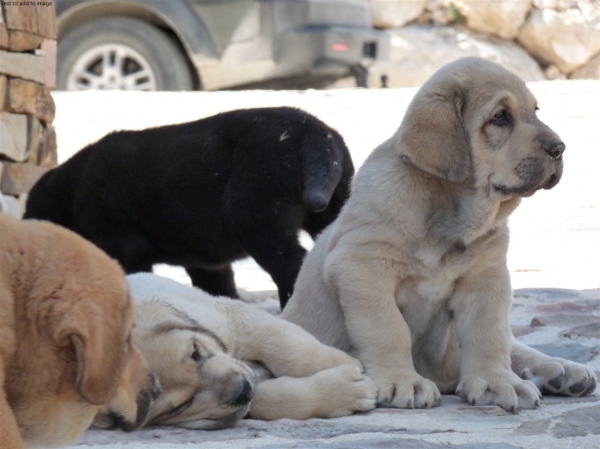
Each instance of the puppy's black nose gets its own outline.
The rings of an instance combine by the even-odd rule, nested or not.
[[[561,141],[552,141],[550,142],[544,146],[544,149],[547,154],[554,159],[557,159],[561,157],[566,148],[565,144]]]
[[[244,377],[240,382],[238,393],[234,401],[233,405],[237,406],[244,405],[249,403],[253,396],[253,391],[251,383]]]

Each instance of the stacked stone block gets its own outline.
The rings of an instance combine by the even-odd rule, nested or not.
[[[49,90],[56,85],[56,45],[57,31],[55,9],[50,1],[2,1],[0,14],[0,211],[20,215],[27,194],[44,172],[57,164],[56,134],[52,125],[55,114],[55,106]]]

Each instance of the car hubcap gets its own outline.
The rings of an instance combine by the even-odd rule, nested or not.
[[[90,89],[119,90],[133,90],[152,91],[157,90],[155,77],[147,60],[135,50],[127,46],[115,44],[108,44],[93,48],[82,54],[76,61],[67,81],[67,90],[86,90]]]

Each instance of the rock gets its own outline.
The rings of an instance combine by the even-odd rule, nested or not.
[[[524,0],[513,2],[499,1],[495,2],[489,1],[456,0],[452,3],[467,20],[467,27],[473,30],[497,36],[509,40],[516,38],[532,6],[532,0]]]
[[[567,79],[565,75],[561,73],[558,67],[553,64],[549,65],[544,71],[545,76],[550,80],[562,80]]]
[[[586,64],[580,68],[571,73],[569,76],[570,79],[592,79],[596,80],[600,79],[600,53],[594,57]]]
[[[48,88],[43,85],[33,82],[20,79],[10,79],[8,89],[8,109],[14,112],[32,114],[40,120],[49,123],[53,121],[55,114],[55,105]]]
[[[7,80],[6,76],[0,74],[0,110],[4,109],[5,102],[6,100],[7,84]]]
[[[27,116],[22,114],[14,114],[4,111],[0,111],[0,155],[14,161],[24,161],[27,157],[27,147],[28,129]]]
[[[537,327],[546,326],[569,327],[594,323],[600,323],[600,317],[593,315],[571,314],[562,314],[543,316],[537,316],[532,319],[530,326]]]
[[[28,155],[27,162],[35,165],[39,165],[38,158],[39,160],[39,151],[38,151],[41,146],[42,130],[43,124],[34,116],[28,116],[28,143],[27,148]]]
[[[553,344],[533,345],[529,346],[551,357],[559,357],[579,363],[587,363],[600,353],[600,346],[590,347],[585,346],[578,343],[574,343],[570,344]]]
[[[8,48],[9,42],[8,30],[5,22],[4,21],[2,12],[2,8],[0,5],[0,48]]]
[[[578,409],[562,414],[551,419],[532,420],[524,423],[516,430],[513,433],[517,435],[542,435],[550,433],[556,438],[581,437],[589,435],[598,435],[600,432],[600,426],[598,426],[598,418],[600,415],[600,406],[595,405],[582,409]]]
[[[35,34],[23,31],[16,30],[9,32],[9,50],[17,52],[21,52],[33,50],[39,48],[44,38]]]
[[[546,9],[552,9],[560,12],[565,11],[569,9],[579,9],[585,15],[589,15],[593,10],[598,8],[597,1],[598,0],[533,0],[533,6],[536,8],[541,10]]]
[[[28,129],[28,136],[26,150],[26,160],[29,164],[38,165],[42,167],[51,168],[57,166],[57,149],[56,134],[53,126],[47,123],[42,123],[34,116],[27,117]]]
[[[548,288],[544,289],[540,288],[523,288],[514,290],[514,297],[527,299],[534,298],[538,301],[544,304],[549,304],[574,300],[578,300],[585,298],[600,299],[600,289],[578,290],[555,288]]]
[[[538,327],[526,326],[511,326],[511,330],[514,337],[519,338],[534,332],[538,331],[539,329]]]
[[[0,181],[0,191],[5,194],[10,195],[17,196],[23,193],[28,193],[33,186],[48,169],[30,164],[24,164],[4,162]]]
[[[564,10],[569,8],[573,2],[573,0],[533,0],[533,5],[538,9],[545,9]]]
[[[425,8],[420,17],[416,19],[415,23],[420,24],[432,23],[438,25],[444,26],[453,23],[453,22],[462,23],[457,21],[457,16],[458,12],[451,1],[447,0],[429,0]],[[464,17],[458,17],[464,21]]]
[[[437,25],[447,25],[455,21],[455,17],[452,11],[451,2],[448,0],[432,0],[427,4],[426,10],[430,14],[432,22]]]
[[[377,28],[381,28],[385,29],[392,28],[398,28],[418,18],[424,10],[429,0],[371,0],[373,19],[373,25]]]
[[[7,52],[0,49],[0,73],[41,83],[45,83],[45,64],[44,57],[35,55],[19,53]]]
[[[330,449],[435,449],[518,449],[517,446],[501,443],[483,443],[459,445],[444,443],[429,442],[421,439],[395,438],[388,438],[384,437],[376,438],[371,437],[352,441],[342,440],[344,441],[312,441],[300,443],[281,443],[257,446],[252,446],[256,449],[313,449],[317,448]]]
[[[478,443],[474,444],[469,444],[455,446],[458,448],[463,449],[518,449],[518,447],[510,444],[500,443]]]
[[[22,218],[22,210],[18,200],[11,196],[6,196],[0,193],[0,213],[6,214],[18,219]],[[0,161],[0,172],[1,174],[3,164]]]
[[[40,2],[34,2],[38,4],[33,5],[31,1],[27,2],[20,1],[4,8],[4,13],[6,17],[6,24],[10,30],[19,30],[29,32],[46,38],[53,39],[57,39],[57,31],[56,16],[54,8],[50,2],[43,2],[48,5],[41,5]]]
[[[46,125],[41,127],[41,134],[39,144],[36,150],[32,151],[32,162],[43,167],[53,168],[58,164],[57,155],[57,139],[55,130],[53,126],[47,123]]]
[[[57,40],[52,40],[44,39],[41,45],[41,53],[42,51],[44,56],[45,62],[45,86],[51,89],[57,87],[56,78],[56,70],[57,58]]]
[[[45,38],[56,41],[58,37],[58,31],[55,8],[46,1],[46,6],[41,8],[38,14],[38,30],[37,34]]]
[[[563,315],[574,314],[580,314],[586,317],[593,316],[593,314],[599,312],[599,303],[597,298],[581,298],[583,299],[568,300],[542,304],[533,307],[533,310],[544,313],[551,313]]]
[[[583,409],[578,409],[561,415],[555,424],[550,430],[553,436],[557,438],[578,437],[589,435],[596,435],[600,434],[600,425],[597,423],[600,416],[600,406],[596,405]]]
[[[596,14],[592,13],[585,15],[578,9],[569,9],[563,12],[547,9],[543,10],[533,9],[527,21],[518,35],[518,42],[531,54],[543,64],[555,64],[563,74],[568,74],[588,63],[591,58],[600,52],[600,11]]]
[[[526,81],[535,81],[546,80],[545,76],[535,61],[529,55],[513,42],[507,42],[498,38],[490,37],[458,27],[440,27],[432,25],[416,25],[412,24],[396,30],[389,31],[392,35],[392,44],[390,60],[376,64],[371,68],[369,78],[369,86],[380,86],[380,79],[382,74],[386,74],[388,78],[388,87],[415,87],[420,86],[436,71],[445,64],[464,56],[479,56],[500,64],[515,73]]]
[[[591,338],[600,339],[600,322],[595,322],[589,324],[575,327],[561,332],[561,336],[569,338],[578,337]]]
[[[546,434],[548,429],[552,422],[552,419],[544,419],[542,420],[534,419],[525,422],[519,426],[519,428],[514,431],[513,434],[518,435],[523,435],[527,436],[536,435],[542,435]]]

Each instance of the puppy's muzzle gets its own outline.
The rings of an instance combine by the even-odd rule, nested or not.
[[[146,389],[139,394],[137,400],[137,413],[135,421],[133,422],[126,421],[123,417],[119,415],[113,416],[113,418],[117,427],[126,432],[132,432],[142,427],[148,418],[151,406],[155,399],[161,394],[162,390],[158,379],[154,373],[148,373],[150,388]]]
[[[237,406],[242,406],[248,404],[251,400],[253,398],[254,394],[253,388],[250,382],[244,377],[240,382],[238,393],[234,400],[232,405]]]
[[[555,167],[552,174],[549,179],[545,182],[542,188],[546,190],[552,189],[554,187],[558,184],[562,176],[563,169],[563,165],[562,156],[566,148],[565,144],[561,141],[555,139],[548,142],[543,146],[544,152],[551,158],[553,163]]]
[[[224,384],[220,396],[220,403],[227,406],[239,408],[248,405],[255,395],[255,390],[247,377],[241,374],[234,374],[228,379],[226,384]]]

